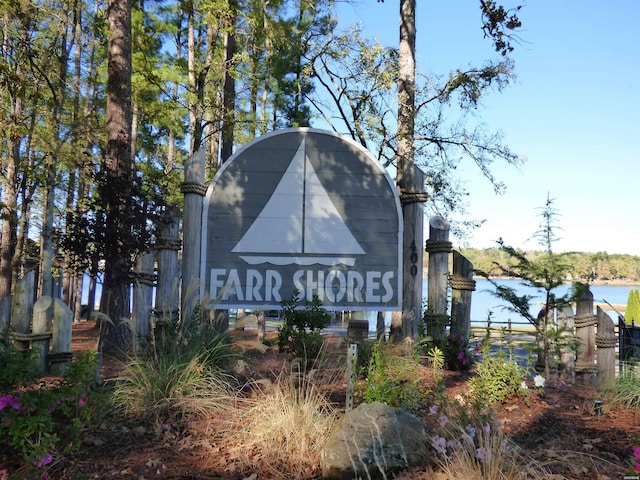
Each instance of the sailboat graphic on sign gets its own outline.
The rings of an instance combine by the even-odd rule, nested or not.
[[[306,153],[304,139],[288,167],[262,211],[232,250],[248,263],[253,265],[267,263],[278,265],[296,264],[301,265],[336,265],[341,264],[351,266],[355,264],[356,256],[366,253],[351,232],[333,203],[328,193],[321,183]]]

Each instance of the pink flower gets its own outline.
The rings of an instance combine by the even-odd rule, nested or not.
[[[52,456],[48,451],[39,461],[37,465],[39,467],[37,468],[42,468],[47,465],[51,463],[53,460]]]
[[[8,406],[9,406],[15,410],[20,410],[21,406],[19,402],[19,397],[15,396],[12,396],[6,395],[1,397],[0,398],[0,411],[1,411]]]
[[[81,406],[85,406],[87,402],[87,396],[86,394],[82,394],[79,399],[78,401],[78,405]]]
[[[457,359],[463,364],[461,365],[465,365],[468,363],[468,359],[467,359],[464,351],[460,351],[457,356]]]
[[[633,453],[636,460],[640,460],[640,446],[636,446],[638,445],[632,447]]]

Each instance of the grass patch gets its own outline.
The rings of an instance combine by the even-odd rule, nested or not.
[[[260,391],[253,397],[240,402],[235,418],[235,425],[230,428],[230,442],[236,446],[236,454],[244,468],[256,471],[266,472],[273,478],[293,479],[314,478],[319,474],[319,453],[341,412],[330,402],[321,386],[333,383],[344,376],[344,369],[327,368],[327,362],[319,359],[314,362],[316,368],[310,371],[292,372],[282,372],[270,387]],[[332,378],[326,378],[326,372],[331,372]]]
[[[625,363],[624,371],[620,373],[620,375],[616,377],[615,381],[605,392],[606,399],[608,403],[625,405],[630,408],[640,408],[640,364],[635,363]]]
[[[113,395],[113,401],[119,411],[128,416],[136,416],[141,419],[156,421],[180,418],[192,414],[202,414],[213,409],[227,408],[233,395],[233,378],[224,372],[232,355],[228,335],[217,330],[214,325],[189,322],[189,324],[163,325],[153,337],[148,354],[133,356],[120,373]]]

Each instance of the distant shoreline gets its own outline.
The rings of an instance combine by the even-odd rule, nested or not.
[[[595,280],[590,282],[576,281],[590,285],[601,285],[624,286],[636,286],[640,287],[640,281],[636,280],[621,280],[618,279],[614,280]],[[488,278],[491,280],[520,280],[516,277],[496,276],[492,276]],[[482,279],[486,279],[485,277],[479,276],[474,277],[475,280]],[[569,285],[576,282],[569,281],[568,281],[562,283]]]

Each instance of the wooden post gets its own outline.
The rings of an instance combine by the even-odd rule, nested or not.
[[[245,309],[238,308],[236,311],[234,326],[234,329],[238,331],[244,331],[246,322],[245,318],[246,314],[245,313]]]
[[[206,193],[207,188],[204,184],[205,174],[205,149],[201,148],[190,157],[185,164],[185,178],[181,190],[184,195],[183,253],[182,262],[181,311],[182,321],[189,321],[193,311],[199,301],[200,289],[200,269],[203,198]]]
[[[593,313],[593,296],[587,285],[581,292],[577,302],[576,313],[574,319],[576,330],[576,338],[579,342],[577,353],[577,358],[575,367],[576,379],[576,384],[593,386],[597,369],[595,362],[595,327],[597,323],[597,318]]]
[[[471,329],[471,309],[472,293],[475,289],[477,283],[473,279],[473,265],[470,261],[457,251],[453,251],[453,274],[450,280],[452,290],[451,319],[451,328],[450,332],[452,337],[466,345],[470,337]]]
[[[357,365],[358,347],[356,343],[348,343],[347,368],[347,386],[345,407],[346,413],[350,412],[353,408],[353,402],[355,389],[355,385],[357,380]]]
[[[569,347],[573,339],[574,325],[574,313],[572,307],[566,306],[558,313],[558,327],[560,331],[561,344],[563,347],[561,358],[561,364],[559,370],[559,377],[568,384],[573,384],[575,381],[575,352]]]
[[[51,324],[53,305],[53,300],[51,296],[43,296],[36,301],[34,305],[34,312],[32,330],[32,348],[37,351],[38,357],[38,368],[41,373],[46,373],[47,369],[47,356],[49,352],[50,340],[52,335],[51,330]]]
[[[266,336],[266,328],[265,311],[263,310],[259,310],[257,317],[257,319],[258,342],[263,342]]]
[[[156,244],[158,268],[154,315],[156,323],[176,323],[179,317],[179,285],[178,252],[182,246],[179,236],[179,210],[175,207],[169,207],[158,239]]]
[[[376,324],[376,338],[379,340],[384,340],[386,331],[385,322],[385,312],[381,311],[377,311]]]
[[[394,311],[393,310],[391,318],[390,335],[390,339],[395,342],[401,341],[402,337],[402,312]]]
[[[599,390],[610,386],[615,380],[615,348],[617,343],[614,323],[607,313],[598,306],[597,309],[597,334],[595,338],[598,371],[597,386]]]
[[[141,347],[148,344],[150,339],[151,329],[152,300],[155,276],[153,271],[154,267],[154,257],[153,252],[148,251],[141,254],[137,260],[136,269],[133,276],[134,284],[134,291],[132,301],[133,306],[132,313],[132,329],[134,334],[133,343],[134,351],[140,351]]]
[[[54,311],[52,341],[52,351],[48,356],[48,361],[51,365],[51,374],[61,376],[66,372],[68,363],[72,360],[71,342],[72,338],[73,311],[60,299],[55,298],[53,307]]]
[[[449,223],[439,215],[429,219],[429,237],[426,243],[426,251],[429,255],[428,266],[428,298],[427,311],[425,315],[425,320],[427,327],[427,332],[435,342],[444,341],[446,326],[448,321],[447,310],[448,274],[448,262],[449,254],[452,250],[452,245],[449,239]]]
[[[31,321],[33,314],[33,294],[36,287],[35,282],[35,271],[29,271],[17,282],[16,287],[15,294],[12,298],[12,312],[11,325],[15,333],[20,334],[27,334],[31,332]],[[30,343],[24,336],[21,341],[14,335],[13,343],[19,350],[28,350],[30,347]]]
[[[409,189],[400,191],[400,199],[403,206],[403,282],[402,337],[417,340],[419,335],[417,324],[422,317],[423,253],[422,248],[424,233],[424,206],[422,202],[426,201],[426,195],[424,191],[424,172],[411,163],[403,173],[403,187]]]

